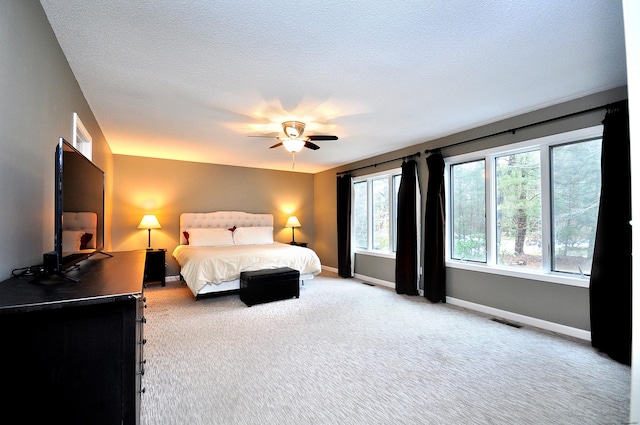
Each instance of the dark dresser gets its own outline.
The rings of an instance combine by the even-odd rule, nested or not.
[[[12,278],[0,283],[0,336],[2,343],[0,354],[0,375],[5,394],[0,398],[2,416],[23,423],[106,424],[139,424],[144,369],[144,306],[143,280],[146,252],[138,251],[112,253],[113,258],[99,253],[80,263],[78,268],[68,274],[81,280],[75,282],[55,276],[33,282],[31,277]]]

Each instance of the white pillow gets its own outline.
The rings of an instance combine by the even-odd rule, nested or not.
[[[74,252],[80,250],[81,242],[81,238],[85,232],[83,231],[79,231],[63,230],[62,235],[62,247],[64,252]]]
[[[237,227],[233,233],[233,238],[236,245],[245,245],[268,244],[273,244],[273,227]]]
[[[200,228],[196,229],[188,229],[189,237],[189,246],[229,246],[234,244],[233,236],[231,231],[227,229],[217,228]]]

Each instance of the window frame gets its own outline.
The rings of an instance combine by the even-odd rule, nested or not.
[[[353,249],[356,254],[362,254],[395,259],[397,246],[397,194],[394,190],[394,177],[402,174],[402,168],[395,168],[379,172],[353,177],[352,182],[352,187],[358,183],[366,182],[367,186],[367,248],[356,247],[355,244]],[[390,250],[376,250],[372,248],[373,238],[373,216],[372,181],[380,179],[386,177],[387,179],[389,192],[389,240]],[[352,232],[355,230],[355,191],[352,191],[352,203],[354,211],[352,214]],[[352,241],[355,241],[355,235],[352,234]]]
[[[77,113],[74,112],[73,115],[72,138],[72,145],[87,158],[92,162],[92,137],[80,119]]]
[[[445,158],[445,173],[446,217],[451,217],[451,166],[461,163],[485,160],[485,190],[487,254],[486,263],[471,261],[452,259],[452,223],[446,219],[445,255],[447,267],[547,282],[587,288],[589,284],[589,276],[584,276],[551,270],[552,231],[550,150],[552,146],[601,138],[603,134],[603,125],[550,135],[521,142]],[[543,240],[542,259],[543,265],[541,270],[523,269],[498,265],[496,261],[496,203],[495,158],[507,154],[531,151],[536,149],[540,151],[541,182],[542,236]]]

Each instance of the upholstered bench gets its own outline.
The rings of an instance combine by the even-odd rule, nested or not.
[[[286,267],[281,268],[242,272],[240,276],[240,298],[248,307],[256,304],[291,298],[299,298],[299,271]]]

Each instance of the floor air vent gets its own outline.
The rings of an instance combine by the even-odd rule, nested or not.
[[[522,326],[518,324],[507,321],[502,319],[496,318],[492,318],[491,320],[495,322],[499,323],[516,328],[521,328]]]

